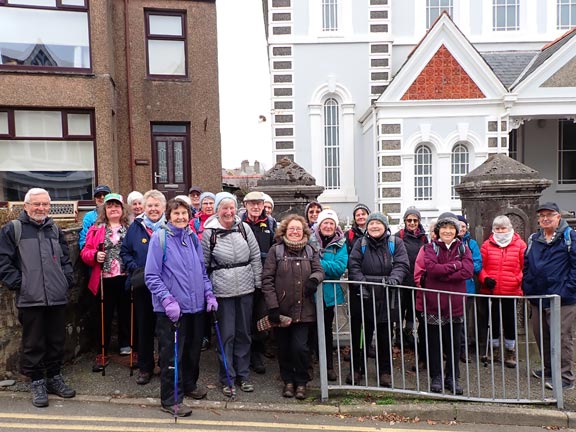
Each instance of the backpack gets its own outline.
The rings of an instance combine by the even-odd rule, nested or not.
[[[563,235],[564,241],[566,245],[568,253],[570,253],[571,249],[572,240],[570,235],[572,230],[573,229],[569,226],[564,229]],[[534,233],[532,234],[531,234],[528,240],[528,244],[525,253],[525,257],[527,257],[532,246],[533,241],[536,237],[538,233]]]
[[[394,260],[395,246],[395,241],[393,240],[394,236],[390,236],[388,240],[388,245],[389,249],[392,259],[392,265]],[[362,256],[363,254],[364,256],[367,245],[367,240],[365,236],[363,236],[361,242],[361,248]]]
[[[402,229],[398,232],[398,237],[399,235],[400,239],[404,240],[404,237],[405,231],[406,230]],[[421,235],[420,238],[423,244],[425,244],[427,243],[427,239],[425,235]]]
[[[160,228],[158,232],[159,234],[159,239],[160,245],[163,251],[163,260],[161,261],[165,262],[167,258],[166,253],[166,238],[168,229],[165,225],[161,227]],[[191,232],[191,237],[195,248],[197,248],[198,244],[198,238],[196,234],[192,231]]]
[[[276,262],[285,261],[304,261],[302,260],[312,261],[314,252],[314,250],[312,246],[308,244],[304,247],[306,257],[288,256],[284,256],[285,248],[284,243],[279,243],[276,248]]]
[[[460,259],[462,259],[465,253],[466,247],[466,246],[462,241],[458,248],[459,252]],[[431,242],[433,246],[434,251],[437,257],[439,254],[439,249],[438,245],[434,242]]]
[[[20,220],[19,219],[15,219],[9,222],[13,225],[14,231],[15,242],[17,249],[18,247],[20,242],[22,231],[22,224]],[[52,225],[52,229],[58,240],[60,235],[58,227],[53,223]]]
[[[236,232],[231,230],[223,229],[212,229],[210,240],[210,264],[207,270],[209,274],[216,270],[224,268],[228,269],[231,268],[240,267],[248,265],[250,261],[239,263],[222,265],[217,263],[215,259],[216,265],[212,267],[213,255],[213,251],[215,247],[217,240],[218,235],[222,233],[231,232]],[[246,229],[244,225],[244,222],[240,222],[238,226],[238,230],[241,234],[246,242],[248,243]]]

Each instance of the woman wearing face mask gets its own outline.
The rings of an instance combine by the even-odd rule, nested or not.
[[[522,285],[524,258],[524,253],[527,246],[518,234],[514,232],[510,219],[503,214],[495,218],[492,226],[493,230],[491,236],[481,245],[481,253],[483,266],[478,278],[482,284],[479,293],[503,296],[523,296]],[[500,328],[502,323],[504,334],[505,349],[504,358],[505,367],[516,368],[515,331],[516,312],[514,307],[516,299],[491,299],[491,327],[492,358],[496,361],[500,361]]]

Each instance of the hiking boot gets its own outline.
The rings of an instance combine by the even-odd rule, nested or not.
[[[101,372],[109,363],[109,357],[107,356],[104,357],[104,363],[102,360],[102,354],[98,354],[95,359],[94,363],[92,367],[92,372]]]
[[[151,379],[151,373],[147,372],[140,371],[138,374],[138,376],[136,382],[139,385],[145,385],[149,383]]]
[[[458,395],[462,395],[463,393],[463,389],[459,383],[458,380],[453,381],[451,378],[449,378],[445,380],[445,388],[447,392],[452,393]]]
[[[73,398],[76,394],[75,390],[71,389],[70,387],[66,385],[61,374],[58,374],[51,378],[48,378],[46,382],[46,389],[48,393],[56,395],[63,398]]]
[[[290,398],[294,397],[295,388],[293,383],[286,383],[283,389],[283,391],[282,396],[286,398]]]
[[[202,340],[201,347],[201,351],[205,351],[210,348],[210,341],[207,337],[203,337]]]
[[[505,349],[505,356],[504,363],[506,367],[510,368],[514,368],[517,366],[516,355],[516,351],[513,349]]]
[[[260,374],[265,374],[266,370],[265,366],[262,359],[261,354],[258,352],[252,352],[251,355],[251,360],[250,367],[255,373]]]
[[[543,376],[548,379],[552,377],[551,372],[550,370],[546,370],[543,374],[543,370],[542,369],[538,369],[536,370],[532,370],[532,374],[535,378],[542,379]]]
[[[296,388],[295,394],[295,398],[299,400],[304,400],[306,397],[306,385],[302,384],[304,385],[298,385]]]
[[[391,387],[391,375],[386,373],[382,373],[380,376],[380,386],[383,387]]]
[[[207,390],[203,387],[201,386],[197,386],[194,390],[185,392],[185,396],[198,400],[205,398],[207,394]]]
[[[442,377],[440,376],[436,376],[432,378],[432,379],[430,387],[430,391],[434,393],[441,393],[442,391]]]
[[[161,407],[161,411],[169,413],[174,416],[179,417],[186,417],[191,415],[192,413],[192,409],[188,406],[182,403],[179,403],[175,405],[166,405],[162,404]]]
[[[376,351],[374,346],[370,346],[368,349],[367,353],[367,357],[372,358],[376,358]]]
[[[574,381],[570,381],[562,379],[562,390],[573,390],[575,386],[575,385]],[[553,386],[552,381],[547,379],[545,383],[545,387],[551,390],[553,390]]]
[[[254,385],[250,383],[247,381],[241,380],[240,383],[240,389],[244,392],[253,392],[254,390]]]
[[[501,360],[500,352],[500,348],[498,347],[499,348],[494,347],[492,351],[492,355],[489,349],[488,354],[486,357],[486,362],[488,363],[492,362],[495,363],[499,363]]]
[[[32,404],[36,407],[47,407],[49,404],[47,392],[45,379],[36,380],[31,382]]]
[[[333,369],[328,369],[327,371],[327,375],[328,381],[336,381],[338,377],[337,376],[337,375]]]

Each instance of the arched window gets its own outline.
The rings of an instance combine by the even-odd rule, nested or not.
[[[416,201],[432,200],[432,152],[427,145],[422,144],[417,146],[414,157],[415,190],[414,193]]]
[[[451,199],[459,199],[459,196],[454,187],[461,183],[460,182],[462,177],[469,173],[469,153],[467,147],[461,143],[457,143],[452,149],[451,160]]]
[[[338,0],[322,0],[322,30],[325,32],[338,31]]]
[[[324,163],[325,185],[326,189],[340,189],[340,142],[339,138],[340,130],[340,111],[339,103],[333,98],[328,98],[324,104]]]

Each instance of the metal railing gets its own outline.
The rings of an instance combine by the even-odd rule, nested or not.
[[[563,408],[562,382],[560,368],[560,297],[556,295],[525,297],[462,294],[403,286],[387,287],[382,284],[366,282],[362,284],[346,280],[330,281],[324,283],[339,283],[344,290],[346,302],[336,307],[333,328],[333,364],[336,380],[328,382],[323,301],[316,301],[321,393],[322,400],[328,400],[329,390],[342,389],[370,390],[466,401],[510,403],[555,403],[559,409]],[[544,356],[537,348],[528,324],[531,308],[538,308],[540,317],[545,317],[544,310],[549,307],[551,377],[534,378],[533,368],[544,371]],[[503,326],[503,300],[513,302],[516,367],[507,366]],[[439,392],[438,385],[432,392],[432,379],[429,375],[431,353],[433,358],[443,353],[440,359],[441,377],[446,377]],[[402,310],[403,300],[414,317],[413,329],[404,330],[405,320],[397,316],[397,311]],[[435,306],[442,300],[448,304],[449,315],[444,317],[443,325],[436,325]],[[458,365],[462,395],[449,377],[458,376]],[[539,321],[540,337],[538,345],[544,347],[543,323]],[[370,352],[372,336],[363,330],[374,328],[374,351]],[[464,308],[464,314],[453,314],[459,302]],[[324,286],[320,284],[315,299],[322,299]],[[463,339],[461,351],[454,346],[458,339]],[[356,295],[355,308],[351,309],[351,296]],[[462,338],[455,333],[455,329],[462,329]],[[380,299],[376,300],[376,290],[381,290]],[[444,365],[447,356],[452,356],[452,361]],[[518,316],[526,317],[519,324]],[[499,350],[493,340],[499,340]],[[416,307],[418,297],[420,307]],[[337,289],[334,284],[330,289]]]

